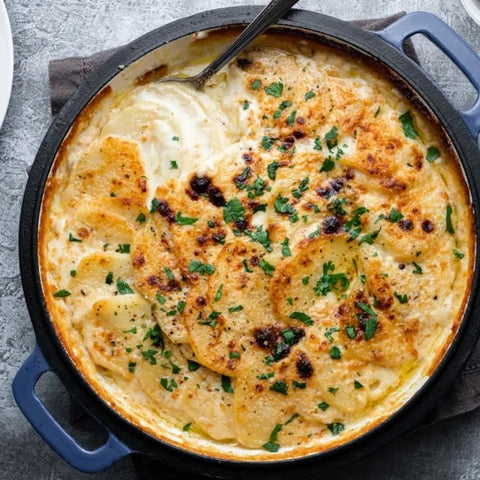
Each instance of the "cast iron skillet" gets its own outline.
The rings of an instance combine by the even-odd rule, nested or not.
[[[38,344],[35,350],[19,371],[12,385],[16,401],[32,425],[60,456],[78,470],[93,472],[100,471],[126,455],[137,452],[149,455],[165,464],[217,477],[262,479],[310,475],[349,459],[357,458],[408,431],[420,422],[446,391],[470,353],[480,332],[480,322],[472,321],[474,312],[480,313],[480,306],[477,296],[479,270],[476,262],[472,290],[461,326],[451,346],[431,378],[403,407],[378,427],[342,446],[304,458],[271,462],[249,462],[227,461],[200,455],[166,444],[150,436],[125,420],[101,399],[77,371],[62,346],[49,319],[41,287],[37,251],[37,234],[43,190],[57,151],[77,116],[93,96],[116,75],[119,65],[128,65],[159,46],[195,32],[212,28],[249,23],[259,11],[260,7],[234,7],[205,12],[166,25],[136,40],[118,53],[88,80],[68,102],[53,122],[42,143],[30,173],[23,202],[20,227],[20,265],[24,292]],[[318,38],[365,54],[378,60],[400,77],[431,110],[448,133],[461,159],[472,198],[476,219],[479,214],[480,169],[475,164],[480,158],[480,153],[476,142],[480,129],[480,100],[467,112],[457,112],[439,89],[417,65],[402,53],[402,42],[415,33],[423,33],[449,56],[467,76],[480,93],[480,59],[453,30],[432,14],[421,12],[411,13],[381,32],[373,33],[336,19],[311,12],[294,10],[278,25],[317,34]],[[91,452],[83,449],[63,430],[40,402],[34,391],[37,380],[46,370],[53,370],[76,398],[109,432],[108,441],[100,448]],[[477,242],[476,259],[479,254],[480,238],[477,224],[476,230]]]

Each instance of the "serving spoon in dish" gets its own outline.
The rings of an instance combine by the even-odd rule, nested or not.
[[[228,47],[205,68],[200,72],[193,76],[180,77],[176,76],[167,76],[159,80],[159,83],[172,82],[190,83],[199,91],[208,80],[239,53],[258,37],[273,24],[290,10],[300,0],[272,0],[245,29]]]

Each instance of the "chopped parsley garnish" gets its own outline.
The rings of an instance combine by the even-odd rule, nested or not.
[[[169,383],[169,381],[168,377],[162,377],[160,380],[160,382],[163,388],[170,392],[173,392],[173,388],[174,389],[178,388],[178,386],[174,379],[171,379]]]
[[[317,405],[322,411],[326,411],[329,407],[330,405],[327,403],[323,401]]]
[[[149,349],[147,350],[141,352],[141,353],[144,359],[149,361],[151,365],[156,365],[157,363],[155,356],[158,352],[157,350]]]
[[[276,179],[276,171],[280,166],[280,164],[278,162],[274,161],[267,166],[267,171],[269,179],[274,180]]]
[[[320,226],[316,226],[318,227],[308,235],[308,238],[315,238],[319,236],[321,232]]]
[[[390,222],[395,223],[404,218],[404,215],[392,207],[389,214],[388,219]]]
[[[209,227],[210,228],[215,228],[216,225],[215,222],[214,222],[210,220],[208,220],[207,224]]]
[[[276,444],[278,434],[281,430],[283,428],[282,424],[277,423],[272,431],[270,435],[269,442],[265,443],[263,446],[264,449],[270,452],[274,453],[279,451],[280,446],[277,442]]]
[[[230,352],[229,354],[229,358],[231,359],[240,358],[241,354],[238,352]]]
[[[130,253],[130,244],[119,244],[118,247],[118,253],[123,253],[121,254]]]
[[[54,297],[61,298],[67,297],[71,295],[71,292],[65,289],[60,289],[62,290],[59,290],[53,294]]]
[[[173,141],[177,141],[177,143],[180,139],[179,136],[173,136],[171,140]]]
[[[269,389],[276,392],[280,393],[284,395],[287,395],[288,389],[288,385],[283,380],[279,380],[272,384]]]
[[[336,346],[332,346],[329,353],[331,358],[334,359],[341,359],[341,353],[340,348]]]
[[[350,236],[349,241],[351,241],[357,238],[361,231],[361,221],[360,217],[370,211],[366,207],[360,206],[352,212],[353,216],[344,226],[344,231],[348,232]]]
[[[310,326],[314,324],[314,323],[310,316],[302,312],[295,311],[288,317],[292,319],[298,320],[308,326]]]
[[[275,270],[275,267],[263,259],[261,259],[259,263],[259,267],[263,270],[266,275],[272,277]]]
[[[224,205],[223,210],[223,218],[226,223],[231,222],[235,223],[241,220],[245,220],[243,216],[245,211],[242,203],[237,198],[233,198],[233,199],[229,201]]]
[[[173,280],[175,279],[174,275],[171,270],[170,268],[166,267],[164,269],[166,275],[168,279]]]
[[[289,115],[287,118],[287,124],[291,126],[292,125],[293,125],[295,121],[295,117],[297,112],[297,110],[293,110]]]
[[[136,219],[135,221],[141,224],[145,223],[146,219],[146,217],[143,213],[139,213],[139,214]]]
[[[334,265],[331,261],[327,261],[329,262],[323,264],[323,275],[318,281],[314,289],[315,293],[318,295],[326,296],[329,292],[340,289],[344,291],[349,287],[350,283],[348,278],[345,273],[338,273],[334,274],[328,272],[332,272],[336,269]]]
[[[452,218],[451,218],[453,211],[452,207],[449,204],[446,208],[446,231],[451,234],[454,234],[455,232],[452,222]]]
[[[308,190],[308,186],[310,179],[311,178],[307,177],[302,180],[297,188],[292,190],[292,194],[296,199],[300,199],[300,198],[304,192]]]
[[[215,271],[216,270],[214,266],[208,263],[205,263],[205,264],[200,261],[192,260],[189,264],[189,271],[192,273],[199,273],[202,275],[209,274],[207,275],[212,275]]]
[[[316,150],[322,150],[322,145],[321,138],[318,136],[316,136],[314,140],[314,145],[313,149]]]
[[[261,144],[263,149],[268,151],[269,150],[271,149],[277,139],[272,137],[264,136],[263,136]]]
[[[265,92],[269,95],[279,98],[282,94],[283,90],[283,83],[279,82],[274,82],[264,88]]]
[[[328,157],[324,159],[322,165],[320,169],[320,172],[327,172],[333,170],[335,167],[335,163],[329,155]]]
[[[253,184],[247,186],[248,198],[250,199],[254,199],[255,197],[263,195],[265,186],[265,183],[263,179],[259,176],[257,176],[257,177]]]
[[[368,305],[364,303],[356,301],[355,305],[369,315],[366,320],[362,314],[357,314],[357,317],[360,321],[362,318],[365,322],[365,340],[370,340],[374,335],[376,331],[378,323],[378,317],[375,311]]]
[[[430,146],[427,150],[426,156],[426,160],[429,162],[433,162],[435,160],[440,157],[441,154],[439,149],[433,146]]]
[[[316,96],[316,95],[313,91],[309,91],[305,93],[305,101],[307,101]]]
[[[340,387],[329,387],[328,389],[329,393],[332,393],[330,394],[334,395],[338,392],[339,388]]]
[[[253,213],[256,213],[260,211],[266,212],[267,204],[259,204],[261,205],[256,205],[253,209]]]
[[[249,102],[245,100],[243,103],[243,107],[242,105],[243,110],[247,110],[249,107]]]
[[[271,378],[276,374],[273,372],[269,372],[267,373],[261,374],[256,377],[257,379],[262,380]]]
[[[176,160],[170,160],[170,169],[178,169],[178,164]]]
[[[263,230],[263,226],[257,226],[255,232],[245,231],[245,234],[251,238],[251,241],[256,242],[262,245],[268,251],[266,252],[270,252],[273,250],[270,243],[269,234],[267,230]]]
[[[152,343],[152,345],[156,347],[161,349],[163,351],[164,347],[164,343],[163,336],[161,329],[159,325],[155,325],[153,328],[149,328],[145,335],[144,340],[150,339]]]
[[[186,305],[186,302],[182,300],[180,301],[179,301],[177,305],[177,309],[179,313],[182,313]]]
[[[69,241],[72,242],[82,243],[84,241],[81,239],[77,238],[72,235],[72,233],[69,233]]]
[[[328,328],[325,332],[325,337],[331,342],[333,342],[333,339],[332,334],[340,331],[338,327],[330,327],[332,328]]]
[[[288,197],[284,197],[280,194],[276,199],[274,203],[274,208],[276,212],[281,213],[285,213],[289,214],[289,218],[292,223],[298,220],[298,216],[295,210],[292,205],[289,201]]]
[[[165,305],[166,299],[166,298],[158,292],[156,294],[156,298],[159,303],[163,305],[164,303]]]
[[[404,304],[408,302],[408,298],[407,294],[403,294],[403,295],[400,294],[395,291],[394,294],[394,295],[398,300],[401,303],[399,304]]]
[[[183,216],[181,211],[178,211],[177,215],[176,216],[177,223],[180,225],[192,225],[198,221],[198,220],[199,219],[185,216]]]
[[[108,272],[108,273],[105,279],[105,283],[109,285],[111,285],[113,282],[113,272]]]
[[[306,276],[302,278],[302,283],[303,285],[307,285],[309,283],[310,277],[311,276]]]
[[[131,333],[136,334],[137,332],[137,327],[132,327],[132,328],[128,330],[124,330],[123,333]]]
[[[133,374],[134,373],[135,373],[136,362],[129,362],[128,364],[128,368],[129,372]]]
[[[359,389],[363,388],[363,384],[361,384],[358,380],[354,380],[354,387],[355,389]]]
[[[337,215],[342,216],[346,215],[346,211],[343,209],[343,205],[347,204],[347,199],[345,198],[340,199],[336,198],[335,199],[330,201],[327,205],[328,212],[329,211],[334,213]]]
[[[160,204],[160,202],[157,198],[153,198],[151,203],[151,207],[149,213],[153,214],[156,211]]]
[[[374,118],[376,118],[379,114],[381,110],[381,109],[380,105],[375,112],[374,114]]]
[[[71,277],[75,277],[77,273],[76,270],[72,270],[71,269],[70,274]]]
[[[305,383],[307,382],[298,382],[297,380],[293,380],[292,383],[293,388],[296,389],[305,389],[307,384]]]
[[[326,133],[325,137],[325,141],[327,146],[329,150],[331,150],[338,145],[338,129],[335,125],[330,131]]]
[[[192,360],[187,360],[188,368],[188,369],[190,372],[194,372],[198,370],[199,369],[201,365],[198,363]]]
[[[247,259],[243,259],[242,263],[243,263],[244,268],[247,273],[252,273],[253,271],[254,270],[249,267]]]
[[[454,255],[459,259],[463,259],[465,256],[465,254],[464,254],[459,251],[455,249],[456,250],[453,250]]]
[[[217,326],[218,324],[219,323],[215,320],[203,320],[198,322],[199,324],[212,327],[212,328]]]
[[[282,256],[285,257],[292,256],[292,254],[289,245],[289,238],[287,237],[281,242],[282,250]]]
[[[235,180],[237,188],[241,189],[245,188],[245,183],[248,178],[250,174],[250,167],[246,167],[241,174],[237,175],[235,178]]]
[[[352,339],[356,338],[356,334],[354,326],[350,325],[346,327],[345,330],[346,333],[349,338]]]
[[[344,424],[343,424],[339,422],[334,422],[327,425],[327,428],[331,431],[332,435],[336,436],[344,430]]]
[[[127,282],[120,278],[118,278],[116,284],[118,292],[123,295],[124,294],[133,294],[134,292],[131,288]]]
[[[259,86],[260,88],[261,83],[260,79],[257,79],[253,81],[251,86],[252,90],[258,90]]]
[[[415,129],[413,123],[413,119],[410,111],[408,111],[398,117],[401,122],[405,136],[409,138],[414,139],[418,137],[418,133]]]
[[[218,288],[214,298],[214,301],[217,302],[221,299],[223,292],[223,282]]]
[[[366,243],[370,245],[372,245],[373,244],[381,229],[378,229],[378,230],[362,236],[359,240],[359,245]]]
[[[189,431],[190,428],[192,424],[192,422],[185,424],[182,429],[185,432]]]
[[[231,307],[230,306],[228,310],[230,314],[231,313],[237,312],[243,310],[243,306],[241,305],[236,305],[238,306]]]
[[[413,274],[423,274],[423,271],[420,265],[419,266],[416,262],[412,262],[414,267]]]
[[[222,374],[221,381],[221,385],[223,389],[226,393],[234,393],[233,386],[232,388],[231,382],[231,378],[227,376],[223,375]]]

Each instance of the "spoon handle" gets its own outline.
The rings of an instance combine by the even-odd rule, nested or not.
[[[254,40],[291,9],[299,0],[272,0],[229,46],[205,69],[196,76],[195,83],[200,86],[204,84],[210,77],[216,73]]]

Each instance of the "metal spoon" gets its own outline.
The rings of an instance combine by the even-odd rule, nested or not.
[[[208,79],[209,79],[246,47],[280,18],[288,12],[299,0],[272,0],[232,43],[214,60],[203,70],[199,73],[190,77],[184,77],[168,76],[159,80],[159,82],[175,82],[190,83],[197,89],[201,89]]]

